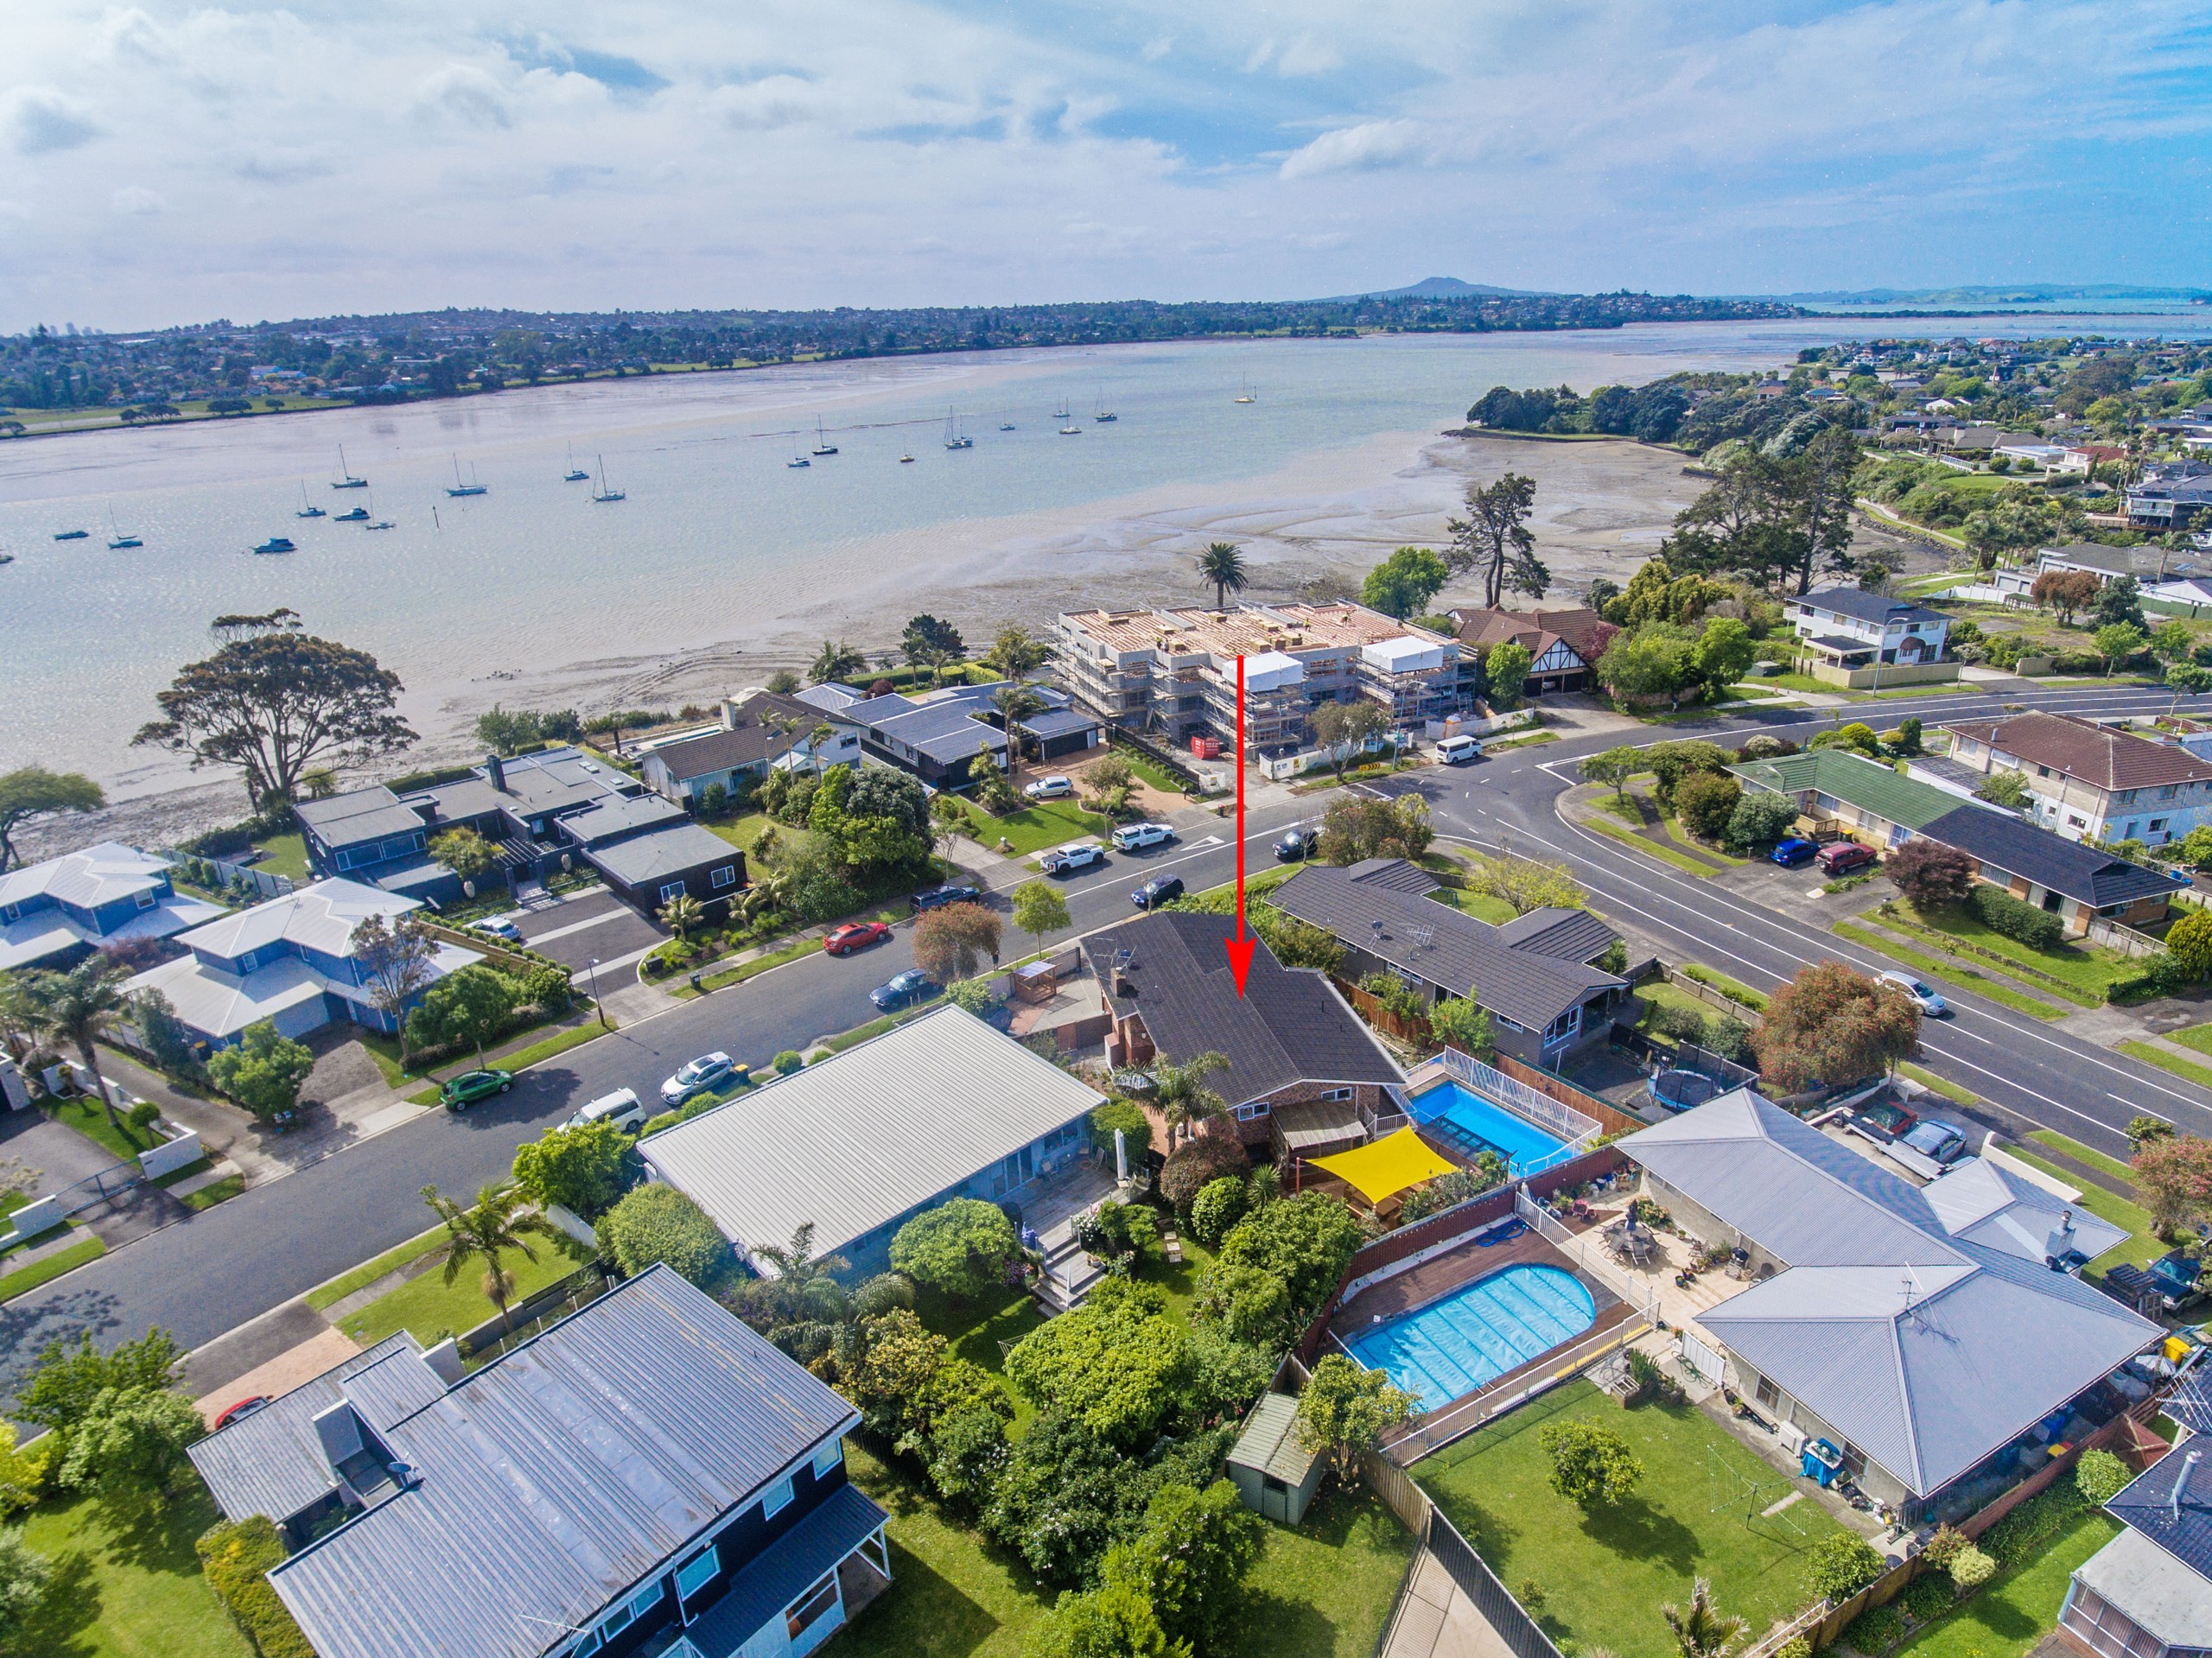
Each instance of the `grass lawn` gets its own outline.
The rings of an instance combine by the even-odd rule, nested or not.
[[[806,937],[728,970],[709,975],[702,982],[710,991],[737,983],[822,949],[820,937]],[[680,985],[672,993],[684,998],[696,994],[680,975],[677,975]]]
[[[1696,1407],[1645,1406],[1625,1411],[1584,1380],[1555,1389],[1415,1466],[1414,1476],[1509,1586],[1532,1579],[1548,1592],[1547,1629],[1583,1651],[1601,1645],[1625,1658],[1675,1658],[1675,1646],[1656,1610],[1661,1603],[1686,1601],[1694,1576],[1711,1579],[1719,1608],[1749,1619],[1754,1636],[1802,1609],[1810,1600],[1802,1556],[1811,1545],[1840,1528],[1815,1502],[1801,1501],[1772,1520],[1758,1513],[1798,1485],[1773,1471]],[[1587,1417],[1623,1433],[1647,1472],[1629,1500],[1586,1514],[1549,1489],[1549,1462],[1538,1437],[1544,1424]]]
[[[1648,1007],[1669,1007],[1683,1008],[1708,1019],[1719,1015],[1717,1009],[1678,986],[1662,981],[1649,981],[1636,988],[1636,998]],[[1640,1014],[1639,1024],[1643,1021]]]
[[[772,826],[777,827],[779,841],[802,835],[804,831],[787,829],[765,812],[751,812],[722,821],[703,821],[705,827],[716,835],[749,853],[753,849],[762,834]]]
[[[195,1478],[188,1494],[174,1500],[150,1524],[118,1515],[92,1500],[44,1501],[24,1515],[27,1543],[54,1563],[54,1577],[41,1606],[22,1633],[19,1651],[48,1658],[252,1658],[252,1648],[233,1625],[206,1583],[194,1547],[194,1539],[221,1517]]]
[[[1497,753],[1520,747],[1560,741],[1560,734],[1555,731],[1541,730],[1531,734],[1496,740],[1486,740],[1484,746],[1485,753]]]
[[[1349,1493],[1332,1483],[1325,1486],[1297,1529],[1268,1525],[1265,1551],[1245,1579],[1246,1602],[1236,1619],[1236,1634],[1226,1650],[1236,1658],[1365,1658],[1372,1650],[1414,1552],[1414,1540],[1387,1507],[1363,1488]]]
[[[1725,974],[1702,965],[1693,963],[1683,968],[1684,974],[1694,981],[1718,991],[1730,1000],[1753,1011],[1764,1013],[1770,1001],[1766,994]]]
[[[1910,1062],[1900,1062],[1897,1067],[1899,1072],[1942,1097],[1961,1106],[1971,1106],[1979,1102],[1979,1096],[1962,1086],[1942,1077],[1923,1066]]]
[[[552,1034],[511,1053],[489,1052],[489,1062],[493,1068],[518,1071],[610,1033],[619,1026],[610,1018],[603,1027],[597,1017],[588,1016],[583,1023]],[[410,1102],[420,1104],[435,1103],[441,1096],[438,1086],[431,1086],[408,1096]],[[468,1063],[448,1061],[456,1070],[473,1068],[473,1056]]]
[[[119,1128],[108,1120],[107,1114],[96,1097],[82,1096],[42,1102],[41,1108],[50,1118],[64,1124],[101,1146],[120,1161],[130,1161],[159,1142],[150,1134],[141,1137],[133,1131],[126,1121]],[[124,1114],[120,1095],[116,1098],[118,1115]],[[110,1079],[109,1088],[113,1093],[118,1086]]]
[[[1930,916],[1905,903],[1898,903],[1899,915],[1884,920],[1909,928],[1915,927],[1948,936],[2059,981],[2089,999],[2086,1005],[2101,1006],[2109,984],[2138,970],[2129,958],[2116,950],[2069,944],[2055,950],[2038,950],[1990,929],[1977,918],[1961,910],[1939,910]]]
[[[447,1229],[441,1223],[308,1291],[305,1299],[318,1311],[325,1310],[339,1300],[405,1265],[436,1247],[447,1236]]]
[[[2129,1184],[2133,1187],[2134,1172],[2128,1164],[2052,1129],[2031,1130],[2028,1138]]]
[[[1035,802],[1002,818],[995,817],[971,804],[963,802],[972,837],[987,848],[996,848],[1001,837],[1011,842],[1015,855],[1027,856],[1085,836],[1104,837],[1112,827],[1104,817],[1084,810],[1071,800]]]
[[[2190,1026],[2181,1030],[2164,1033],[2166,1040],[2177,1043],[2212,1057],[2212,1024]]]
[[[2071,1572],[2111,1540],[2120,1529],[2119,1523],[2098,1510],[2083,1515],[2035,1560],[1999,1580],[1955,1613],[1923,1631],[1899,1651],[1898,1658],[2018,1658],[2054,1629]]]
[[[287,877],[297,882],[305,882],[311,873],[302,836],[299,832],[293,832],[269,837],[255,843],[265,855],[254,867],[268,873]]]
[[[196,1211],[203,1210],[243,1193],[245,1189],[245,1179],[244,1174],[233,1174],[183,1195],[181,1200],[189,1208]]]
[[[1840,920],[1832,926],[1838,935],[1916,969],[1924,975],[1971,982],[1967,987],[1979,994],[2037,1019],[2056,1020],[2066,1016],[2066,1009],[2056,1007],[2014,988],[2011,981],[2001,981],[1963,963],[1956,957],[1940,959],[1867,927]]]
[[[1665,832],[1676,845],[1695,856],[1713,861],[1726,867],[1741,866],[1751,860],[1727,853],[1697,838],[1682,825],[1678,816],[1669,816],[1661,819]]]
[[[1670,865],[1689,874],[1703,878],[1718,873],[1719,867],[1656,843],[1625,828],[1602,816],[1595,816],[1583,821],[1582,826],[1597,831],[1629,846],[1643,854]]]
[[[1434,900],[1494,925],[1502,925],[1516,918],[1517,913],[1511,904],[1503,899],[1462,889],[1441,887],[1427,895]]]
[[[461,1334],[493,1317],[498,1310],[482,1291],[483,1267],[472,1261],[448,1286],[440,1268],[432,1268],[410,1280],[340,1322],[344,1332],[365,1348],[403,1328],[411,1331],[427,1348],[448,1334]],[[539,1259],[534,1263],[512,1252],[505,1260],[515,1280],[511,1305],[576,1271],[578,1264],[543,1239],[532,1241]]]
[[[106,1245],[98,1236],[90,1236],[37,1262],[0,1277],[0,1304],[25,1293],[81,1265],[101,1257],[106,1251]]]
[[[2125,1040],[2117,1045],[2119,1051],[2202,1087],[2212,1088],[2212,1068],[2198,1065],[2142,1041]]]
[[[1183,780],[1151,757],[1128,746],[1116,744],[1114,751],[1128,761],[1133,772],[1146,784],[1154,789],[1171,795],[1181,795],[1185,789]]]
[[[2165,1253],[2168,1247],[2156,1236],[2153,1217],[2144,1208],[2094,1185],[2081,1186],[2077,1177],[2014,1143],[2006,1148],[2009,1154],[2080,1189],[2079,1206],[2130,1233],[2129,1238],[2086,1268],[2082,1276],[2088,1280],[2101,1279],[2106,1270],[2115,1264],[2146,1265]]]

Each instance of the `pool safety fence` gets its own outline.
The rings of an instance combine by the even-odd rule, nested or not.
[[[1419,1414],[1385,1439],[1380,1449],[1394,1464],[1404,1468],[1475,1432],[1517,1407],[1579,1375],[1601,1359],[1622,1349],[1652,1327],[1648,1313],[1637,1310],[1625,1321],[1542,1356],[1539,1368],[1514,1372],[1433,1411]]]
[[[1660,1318],[1656,1284],[1641,1280],[1607,1257],[1594,1229],[1577,1234],[1564,1225],[1552,1213],[1529,1197],[1525,1189],[1517,1189],[1515,1195],[1515,1211],[1556,1250],[1571,1259],[1584,1275],[1604,1286],[1647,1324],[1656,1326]]]
[[[1542,1160],[1539,1168],[1578,1155],[1605,1131],[1597,1120],[1459,1051],[1447,1048],[1408,1077],[1409,1109],[1418,1122],[1434,1121],[1436,1111],[1423,1112],[1423,1102],[1442,1082],[1452,1081],[1563,1142],[1561,1153]]]

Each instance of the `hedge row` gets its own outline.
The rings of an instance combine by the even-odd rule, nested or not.
[[[1973,889],[1968,904],[1979,919],[1993,931],[2036,950],[2056,950],[2066,943],[2065,927],[2060,917],[2019,899],[1993,886],[1980,882]]]
[[[304,1635],[266,1580],[267,1571],[283,1561],[288,1553],[270,1520],[257,1515],[239,1522],[218,1524],[198,1539],[196,1546],[209,1585],[234,1622],[264,1658],[315,1658],[314,1651]]]

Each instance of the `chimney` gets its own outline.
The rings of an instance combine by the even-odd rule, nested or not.
[[[488,754],[486,764],[486,774],[490,785],[495,791],[505,792],[504,764],[500,756],[495,753]]]
[[[735,698],[725,698],[721,706],[721,725],[725,731],[734,731],[740,728],[741,723]]]

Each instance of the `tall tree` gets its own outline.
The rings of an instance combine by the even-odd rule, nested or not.
[[[90,1074],[110,1124],[121,1132],[122,1127],[108,1083],[101,1072],[96,1045],[130,1019],[132,1009],[119,976],[105,956],[97,952],[67,972],[34,972],[22,975],[10,988],[8,1010],[35,1039],[58,1050],[73,1049],[85,1070]]]
[[[1450,578],[1443,562],[1431,549],[1408,546],[1397,549],[1385,562],[1369,573],[1360,589],[1361,602],[1401,620],[1426,613],[1431,600]]]
[[[1165,1064],[1154,1067],[1155,1090],[1153,1099],[1166,1121],[1171,1151],[1179,1131],[1185,1139],[1196,1133],[1196,1125],[1222,1115],[1229,1108],[1223,1097],[1206,1079],[1230,1068],[1230,1060],[1218,1051],[1207,1051],[1182,1064]]]
[[[934,685],[944,664],[964,657],[967,648],[958,628],[926,613],[911,618],[901,637],[901,650],[909,666],[931,668]]]
[[[394,711],[402,683],[367,653],[280,626],[229,638],[212,657],[182,668],[170,688],[156,694],[163,716],[142,727],[131,741],[188,755],[194,767],[213,764],[239,768],[256,810],[296,799],[305,772],[329,764],[359,766],[403,750],[416,740],[416,733]]]
[[[1509,471],[1488,486],[1469,486],[1465,497],[1468,517],[1446,520],[1452,543],[1445,562],[1453,572],[1477,570],[1483,576],[1485,605],[1497,607],[1508,587],[1541,600],[1548,586],[1548,570],[1535,556],[1534,536],[1526,525],[1533,510],[1535,483],[1532,478]]]
[[[422,1188],[422,1197],[445,1224],[447,1235],[440,1246],[443,1281],[449,1287],[469,1263],[480,1262],[484,1268],[482,1291],[505,1318],[514,1286],[514,1274],[505,1267],[505,1256],[513,1251],[534,1264],[539,1257],[530,1239],[553,1239],[550,1223],[540,1215],[524,1212],[527,1200],[519,1185],[500,1189],[487,1182],[480,1190],[474,1205],[466,1210],[429,1185]]]
[[[18,827],[33,819],[60,812],[87,812],[99,810],[106,804],[101,785],[80,774],[54,772],[34,764],[0,776],[0,873],[7,873],[17,858],[11,835]]]
[[[1800,562],[1796,571],[1797,594],[1809,592],[1816,565],[1835,574],[1855,575],[1857,569],[1850,552],[1853,533],[1853,478],[1861,460],[1859,441],[1847,427],[1831,424],[1784,465],[1790,522],[1800,546]]]
[[[1212,583],[1217,588],[1217,609],[1225,609],[1228,593],[1242,593],[1248,586],[1249,575],[1240,549],[1231,543],[1217,542],[1210,543],[1196,558],[1196,569],[1202,581]]]
[[[364,981],[372,1005],[392,1020],[400,1036],[402,1070],[410,1063],[410,1045],[406,1020],[409,1003],[434,980],[437,947],[425,921],[411,912],[387,919],[376,914],[355,926],[351,943],[353,959],[365,975]]]
[[[1047,706],[1042,696],[1034,689],[1017,679],[991,694],[991,702],[1003,721],[1009,758],[1008,779],[1018,772],[1023,758],[1022,740],[1016,728],[1020,721],[1043,711]]]
[[[1020,682],[1037,671],[1050,658],[1050,649],[1018,624],[1007,624],[1000,629],[985,659],[986,664],[1008,679]]]
[[[1772,995],[1753,1042],[1763,1077],[1782,1092],[1793,1092],[1815,1082],[1841,1083],[1885,1074],[1916,1050],[1921,1016],[1918,1007],[1897,987],[1875,981],[1843,963],[1831,961],[1806,967]]]
[[[865,672],[868,665],[865,652],[846,643],[831,641],[825,639],[817,657],[810,665],[807,677],[811,683],[819,684],[842,679]]]

